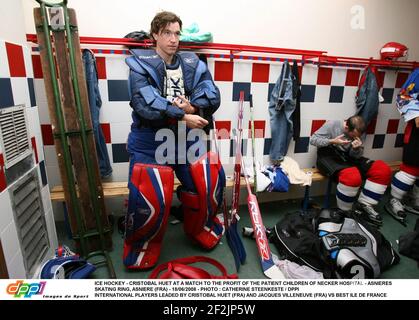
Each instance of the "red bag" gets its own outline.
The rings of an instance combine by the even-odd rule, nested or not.
[[[236,279],[238,278],[237,274],[228,275],[226,269],[222,264],[215,260],[211,258],[203,256],[190,256],[192,257],[181,258],[170,261],[162,264],[156,267],[152,272],[149,277],[149,279]],[[197,262],[205,262],[210,264],[216,267],[220,271],[222,275],[213,275],[201,268],[195,267],[189,265]]]

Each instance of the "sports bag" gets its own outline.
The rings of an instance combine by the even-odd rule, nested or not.
[[[67,246],[63,245],[58,247],[55,251],[55,256],[44,263],[40,270],[39,278],[44,279],[83,279],[87,278],[96,270],[96,266],[82,258],[77,254],[71,251]]]
[[[363,220],[353,211],[345,212],[338,209],[323,209],[320,213],[318,219],[318,234],[321,238],[323,252],[327,255],[334,267],[336,276],[342,278],[378,278],[382,272],[399,262],[400,258],[393,248],[390,242],[376,228],[371,226]]]
[[[316,229],[317,218],[319,213],[319,209],[311,209],[307,211],[297,211],[288,213],[274,226],[269,234],[269,239],[276,247],[280,256],[286,259],[294,262],[300,265],[305,265],[318,272],[322,272],[325,278],[331,278],[332,268],[326,257],[322,255],[322,245]]]
[[[345,212],[337,209],[312,209],[306,212],[299,211],[286,214],[282,220],[275,225],[270,234],[270,241],[274,243],[280,255],[291,261],[310,267],[316,271],[322,272],[325,278],[377,278],[381,273],[399,262],[399,257],[388,240],[376,229],[370,226],[362,220],[353,212]]]

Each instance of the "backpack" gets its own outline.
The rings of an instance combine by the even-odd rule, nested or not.
[[[322,248],[325,254],[334,266],[336,276],[340,278],[378,278],[382,272],[390,267],[390,266],[399,262],[399,257],[392,247],[391,243],[379,232],[377,228],[371,226],[363,220],[353,211],[345,212],[339,209],[322,209],[318,218],[318,233],[322,242]]]
[[[54,257],[46,261],[41,268],[39,278],[44,279],[83,279],[87,278],[96,270],[96,266],[82,258],[77,254],[71,251],[67,246],[63,245],[58,247],[55,251]]]
[[[320,211],[314,208],[307,211],[298,211],[287,213],[271,230],[269,234],[269,240],[274,244],[277,249],[279,254],[286,259],[301,265],[305,265],[318,272],[322,272],[325,278],[330,278],[332,273],[332,267],[326,257],[322,253],[320,239],[316,231],[316,222]]]
[[[300,264],[308,266],[317,271],[323,272],[324,278],[376,278],[383,272],[400,261],[399,257],[388,240],[376,229],[361,219],[353,212],[345,212],[338,209],[324,209],[320,210],[312,209],[306,212],[300,211],[287,214],[280,222],[276,224],[271,233],[270,239],[275,245],[280,253],[290,260]]]
[[[181,258],[170,261],[162,264],[156,267],[152,272],[149,277],[149,279],[236,279],[238,278],[237,274],[228,275],[226,270],[224,266],[216,260],[208,257],[202,256],[190,256],[192,257]],[[198,262],[202,262],[207,263],[213,266],[218,269],[221,273],[221,275],[215,275],[211,274],[204,269],[197,267],[191,266],[189,265]]]

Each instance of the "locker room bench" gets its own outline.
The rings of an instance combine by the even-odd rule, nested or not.
[[[110,198],[114,197],[127,196],[129,192],[127,186],[127,182],[103,182],[102,184],[105,198]],[[63,187],[59,185],[52,188],[50,192],[51,201],[65,201]],[[180,184],[179,180],[175,178],[174,185],[174,192],[176,189]],[[231,187],[233,185],[231,181],[227,181],[227,187]],[[244,183],[244,180],[240,182]]]
[[[126,181],[122,182],[103,182],[102,184],[105,198],[128,196],[128,190]],[[53,187],[50,193],[51,201],[65,201],[63,187],[59,185]],[[308,172],[312,172],[312,182],[326,181],[327,177],[323,175],[319,172],[317,168],[307,168],[302,171]],[[387,162],[393,172],[397,171],[402,161],[393,161],[391,162]],[[227,187],[232,187],[234,182],[230,179],[227,179]],[[180,184],[179,180],[175,179],[174,188],[174,192]],[[241,180],[241,186],[245,186],[244,177]]]

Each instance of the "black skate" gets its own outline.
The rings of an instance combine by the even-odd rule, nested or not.
[[[419,215],[419,202],[418,200],[413,198],[414,197],[408,197],[403,205],[404,205],[405,210],[412,214]]]
[[[362,219],[374,227],[379,228],[383,225],[383,220],[380,214],[370,205],[366,205],[359,202],[358,201],[355,205],[354,212]]]
[[[405,208],[401,202],[397,199],[395,198],[391,198],[390,200],[385,206],[386,211],[397,221],[406,227],[407,225],[407,218],[405,210]]]

